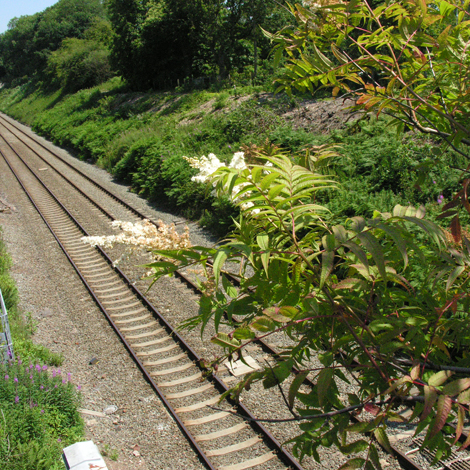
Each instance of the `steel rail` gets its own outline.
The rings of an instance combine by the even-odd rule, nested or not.
[[[80,170],[68,162],[62,157],[52,150],[48,148],[36,139],[28,135],[16,125],[8,120],[0,112],[0,118],[16,129],[28,138],[32,140],[48,152],[57,158],[66,165],[106,194],[119,203],[132,213],[143,219],[149,220],[149,222],[158,227],[159,224],[150,217],[146,216],[138,210],[134,208],[122,199],[96,182]],[[76,189],[109,218],[112,220],[116,220],[114,216],[106,211],[98,204],[90,198],[53,165],[41,156],[28,144],[2,123],[1,124],[27,147],[32,151],[47,164],[49,165]],[[200,292],[197,285],[183,275],[177,270],[175,272],[175,276],[181,279],[196,293]],[[14,151],[10,144],[7,142],[10,147]]]
[[[39,158],[46,164],[51,167],[76,190],[107,217],[112,220],[115,220],[115,217],[105,209],[96,202],[82,190],[66,176],[59,170],[53,165],[45,159],[35,150],[24,141],[20,140],[20,142],[28,148]],[[16,153],[15,149],[12,147],[11,143],[2,136],[3,139],[12,151]],[[14,135],[18,138],[18,136],[10,130],[2,123],[0,121],[0,125],[4,127],[9,132]]]
[[[187,353],[190,358],[199,366],[201,370],[206,371],[208,370],[202,366],[202,359],[160,313],[151,303],[139,289],[135,287],[123,272],[117,267],[113,267],[114,271],[119,275],[142,302],[163,324],[169,333],[180,345]],[[242,404],[229,400],[242,414],[250,419],[249,424],[258,432],[262,433],[265,438],[265,443],[277,452],[281,460],[286,464],[297,470],[302,470],[303,468],[291,454],[285,450],[277,440],[262,424],[257,422],[253,414]],[[94,299],[97,303],[129,352],[153,387],[158,387],[145,369],[145,368],[116,326],[99,301],[89,285],[80,273],[68,254],[64,251],[67,257],[77,272]],[[87,232],[62,204],[48,187],[40,179],[24,160],[18,155],[16,155],[69,216],[86,237],[88,236]],[[221,392],[227,392],[230,388],[218,377],[213,374],[210,378]],[[113,266],[113,262],[105,252],[98,246],[98,250],[110,266]],[[163,393],[159,391],[158,394],[162,399],[169,410],[174,410],[164,397]],[[179,417],[175,413],[174,415],[182,429],[186,429]],[[201,449],[194,440],[187,429],[185,435],[191,436],[190,442],[196,444],[198,449]],[[0,151],[5,160],[8,161],[4,154]],[[59,242],[62,249],[66,248]],[[39,213],[39,208],[33,203],[36,208]],[[51,231],[53,229],[47,224]],[[14,173],[17,180],[18,176]],[[7,162],[12,171],[14,171]],[[23,189],[26,190],[22,184]]]

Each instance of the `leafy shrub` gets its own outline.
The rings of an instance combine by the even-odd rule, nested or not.
[[[293,129],[292,126],[284,125],[273,130],[270,134],[269,139],[275,144],[286,150],[293,152],[298,152],[302,149],[308,146],[317,145],[318,141],[325,140],[325,138],[322,139],[315,135],[302,129]]]
[[[14,345],[14,349],[16,356],[21,358],[25,361],[40,362],[48,365],[57,367],[62,365],[64,358],[62,354],[52,352],[51,350],[39,344],[35,344],[29,337],[22,337],[15,332]]]
[[[7,310],[11,309],[17,304],[18,300],[18,292],[15,284],[12,278],[8,274],[0,275],[0,286]]]
[[[158,144],[155,137],[151,136],[144,136],[131,145],[129,149],[124,154],[120,161],[113,167],[113,173],[120,179],[125,182],[129,183],[138,181],[134,174],[140,172],[145,161],[152,161],[152,170],[158,172],[159,170],[159,163],[156,162],[160,159],[156,156]]]
[[[258,99],[251,99],[242,104],[229,114],[225,118],[221,123],[223,133],[228,143],[240,142],[245,143],[251,142],[258,143],[264,141],[271,131],[282,123],[281,119],[268,107],[260,106]]]

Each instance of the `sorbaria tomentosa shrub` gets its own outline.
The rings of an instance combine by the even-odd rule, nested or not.
[[[240,209],[241,217],[232,236],[215,248],[157,251],[159,255],[178,262],[161,261],[151,264],[157,278],[178,268],[199,264],[205,269],[208,259],[214,263],[205,273],[210,287],[200,302],[199,314],[185,324],[189,327],[200,326],[202,333],[208,322],[214,322],[217,333],[211,340],[225,350],[213,365],[229,359],[243,358],[246,348],[258,336],[266,337],[282,331],[292,340],[292,346],[284,350],[281,360],[247,376],[230,392],[237,397],[254,382],[262,381],[265,388],[284,386],[292,421],[298,421],[300,434],[293,439],[295,456],[312,455],[319,461],[318,447],[335,445],[346,455],[366,451],[366,457],[355,457],[358,468],[380,466],[374,438],[386,449],[391,449],[385,431],[389,421],[397,418],[396,407],[405,404],[414,406],[413,420],[420,415],[419,431],[426,430],[425,445],[437,447],[438,459],[448,452],[455,439],[446,424],[447,419],[456,418],[462,424],[465,409],[470,401],[470,379],[465,372],[454,377],[447,364],[469,366],[470,331],[468,282],[470,269],[470,241],[465,239],[462,245],[446,246],[444,234],[438,226],[425,218],[424,208],[396,206],[391,213],[375,211],[372,218],[352,217],[335,224],[327,224],[328,210],[313,201],[321,191],[334,189],[335,182],[316,170],[317,158],[299,159],[305,166],[294,164],[289,156],[279,153],[257,157],[265,162],[240,169],[221,167],[209,177],[219,193],[231,198]],[[351,382],[351,372],[357,377],[356,390],[345,401],[337,385],[338,381]],[[227,263],[240,263],[239,288],[234,287],[225,273]],[[353,410],[371,412],[374,419],[351,426],[348,413]],[[301,384],[309,373],[317,385],[311,392],[300,391]],[[309,359],[318,356],[322,366],[310,370]],[[302,372],[295,376],[291,370],[294,365]],[[290,385],[282,385],[292,376]],[[329,152],[324,146],[319,152]]]

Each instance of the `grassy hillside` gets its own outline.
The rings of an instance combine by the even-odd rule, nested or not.
[[[51,93],[26,85],[0,91],[0,110],[33,127],[35,131],[59,145],[73,150],[79,158],[94,162],[110,171],[120,180],[131,185],[134,191],[167,208],[199,221],[220,235],[225,234],[236,212],[228,201],[214,199],[209,189],[189,180],[195,172],[183,158],[213,153],[221,160],[229,159],[232,154],[247,145],[262,144],[267,140],[297,155],[306,148],[328,142],[340,144],[341,157],[331,163],[330,170],[341,184],[340,190],[321,196],[332,211],[332,217],[363,215],[371,216],[374,210],[388,210],[396,204],[426,204],[430,213],[437,212],[441,200],[449,197],[458,186],[459,174],[450,167],[465,167],[451,152],[436,157],[433,142],[412,133],[397,136],[385,121],[369,117],[364,120],[342,125],[345,114],[338,114],[338,104],[310,101],[308,109],[301,99],[291,99],[284,95],[272,96],[260,88],[249,87],[215,91],[128,93],[119,78],[115,78],[104,85],[70,94],[59,91]]]

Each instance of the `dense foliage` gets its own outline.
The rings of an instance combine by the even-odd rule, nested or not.
[[[375,212],[370,219],[357,216],[343,219],[342,223],[332,223],[327,209],[314,202],[322,191],[333,188],[336,183],[320,172],[323,158],[332,158],[330,149],[323,147],[314,155],[296,164],[277,149],[259,149],[258,157],[263,163],[236,169],[221,167],[210,179],[220,193],[229,196],[240,209],[242,215],[233,234],[216,248],[195,247],[191,250],[158,250],[157,254],[179,261],[176,265],[166,261],[152,263],[157,278],[184,266],[202,265],[207,279],[202,285],[207,291],[201,302],[199,315],[186,324],[192,327],[199,325],[203,331],[208,322],[214,322],[217,333],[211,340],[226,350],[215,362],[214,367],[228,359],[243,357],[244,349],[258,336],[266,338],[275,333],[285,333],[292,346],[284,348],[279,362],[246,376],[231,392],[238,397],[252,383],[262,381],[265,388],[278,387],[287,381],[286,393],[293,422],[299,420],[302,433],[293,441],[296,455],[310,454],[319,460],[317,447],[335,445],[347,455],[367,451],[356,463],[380,468],[372,439],[356,438],[358,432],[370,432],[386,450],[390,448],[385,431],[390,420],[407,421],[396,413],[397,407],[407,403],[415,407],[412,419],[422,416],[417,432],[427,429],[425,445],[438,448],[438,459],[446,452],[454,440],[445,424],[447,419],[458,414],[461,427],[466,406],[470,401],[470,379],[451,379],[444,388],[438,388],[454,375],[446,365],[468,366],[469,327],[467,282],[470,265],[470,243],[447,252],[444,235],[439,227],[425,218],[424,208],[397,206],[390,212]],[[375,416],[370,422],[351,426],[347,412],[366,410]],[[234,287],[224,273],[233,262],[239,264],[239,288]],[[318,385],[310,392],[300,391],[300,386],[309,373]],[[339,382],[355,383],[356,392],[343,396]],[[309,363],[312,356],[319,357],[322,367]],[[293,365],[302,371],[296,376],[292,370]]]
[[[70,374],[62,374],[60,369],[49,371],[47,366],[22,363],[19,359],[7,365],[0,365],[0,409],[2,417],[0,424],[0,460],[5,470],[58,470],[63,468],[62,449],[67,446],[83,438],[83,422],[78,410],[80,395],[75,385],[70,382]]]
[[[102,0],[60,0],[56,4],[37,14],[12,19],[6,32],[0,35],[0,80],[4,83],[18,83],[41,77],[47,66],[51,53],[59,49],[64,39],[71,38],[84,39],[86,31],[97,18],[106,19],[106,14]]]
[[[90,88],[107,81],[115,74],[111,71],[109,47],[112,35],[111,27],[108,21],[96,18],[85,32],[83,39],[75,38],[67,38],[63,40],[60,48],[50,54],[46,71],[47,76],[51,78],[52,83],[68,92],[77,91],[84,88]]]
[[[253,78],[257,76],[258,63],[267,58],[270,49],[269,42],[261,34],[260,26],[271,29],[278,28],[286,16],[284,11],[275,1],[245,0],[198,0],[190,2],[179,0],[147,0],[143,1],[131,0],[110,0],[108,3],[111,21],[115,32],[112,49],[113,64],[116,69],[131,85],[134,89],[158,89],[190,82],[193,77],[201,81],[205,77],[218,77],[223,80],[232,72],[236,73],[251,69]]]

